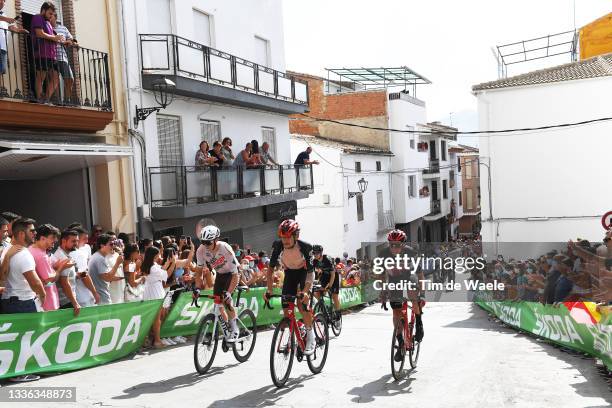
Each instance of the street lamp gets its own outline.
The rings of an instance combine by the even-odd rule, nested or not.
[[[135,127],[138,127],[139,122],[145,120],[151,113],[160,111],[160,110],[165,108],[172,103],[176,87],[176,83],[164,77],[156,80],[152,84],[155,100],[159,106],[146,108],[139,108],[136,104],[136,114],[134,118],[134,123]]]
[[[348,191],[348,199],[349,199],[356,196],[357,195],[365,193],[367,189],[368,182],[362,177],[357,183],[358,184],[359,192],[352,192]]]

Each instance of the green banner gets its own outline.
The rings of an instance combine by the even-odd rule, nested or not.
[[[510,325],[569,348],[590,354],[601,359],[610,371],[612,368],[612,315],[605,316],[596,323],[578,323],[564,304],[556,305],[543,305],[539,303],[529,302],[498,301],[492,299],[488,293],[476,293],[475,302],[482,308],[498,317],[502,321]],[[588,311],[578,310],[581,316],[587,316]]]
[[[70,371],[106,363],[123,357],[139,349],[149,331],[161,305],[161,300],[82,308],[78,317],[74,317],[73,310],[69,309],[40,313],[0,314],[0,378],[6,378],[33,373]]]
[[[182,293],[174,303],[161,328],[161,337],[167,337],[192,335],[196,333],[200,322],[206,315],[213,312],[214,303],[212,299],[201,298],[199,302],[200,308],[191,305],[192,301],[192,293]],[[280,321],[283,315],[280,298],[271,298],[272,311],[264,307],[263,295],[266,288],[253,288],[246,292],[242,292],[238,309],[238,313],[248,306],[255,314],[258,326],[274,324]],[[346,288],[340,288],[340,294],[341,308],[344,309],[362,304],[361,286]],[[275,287],[274,294],[280,294],[281,290]],[[212,294],[212,291],[203,291],[204,294]],[[234,292],[234,303],[237,296]]]

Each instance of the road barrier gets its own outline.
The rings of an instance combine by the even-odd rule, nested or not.
[[[612,371],[612,310],[603,307],[598,310],[593,302],[567,302],[556,305],[544,305],[535,302],[517,301],[502,301],[494,300],[487,292],[477,292],[474,297],[476,304],[509,325],[568,348],[586,353],[601,359],[607,368]]]
[[[77,318],[72,309],[66,309],[41,313],[0,314],[0,379],[29,374],[66,372],[108,363],[124,357],[140,349],[162,304],[162,300],[155,300],[82,308]],[[161,328],[161,337],[195,334],[202,318],[212,311],[212,299],[200,299],[201,309],[191,305],[192,293],[182,293],[172,306]],[[270,299],[274,310],[264,309],[262,295],[266,288],[254,288],[242,294],[238,310],[248,307],[255,313],[258,325],[268,325],[281,321],[282,311],[280,298]],[[341,308],[345,309],[362,304],[362,290],[360,286],[340,289]],[[274,293],[280,293],[280,289],[275,289]],[[211,290],[202,292],[210,294]]]

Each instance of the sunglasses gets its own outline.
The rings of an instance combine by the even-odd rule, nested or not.
[[[395,248],[401,248],[405,245],[401,243],[392,243],[388,245],[390,245],[390,247]]]

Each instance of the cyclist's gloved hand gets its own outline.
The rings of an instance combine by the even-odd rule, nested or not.
[[[232,297],[230,292],[226,291],[225,290],[223,295],[224,301],[224,303],[231,304],[232,301]]]

